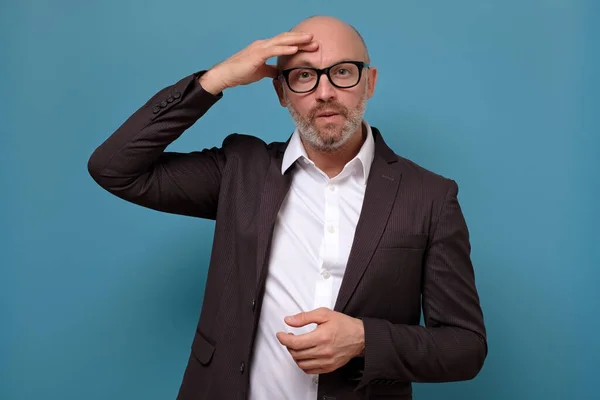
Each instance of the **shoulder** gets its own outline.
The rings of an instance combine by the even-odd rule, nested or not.
[[[400,197],[408,199],[410,206],[417,210],[422,210],[424,215],[431,215],[433,221],[438,221],[443,213],[443,210],[452,208],[459,203],[458,196],[459,188],[457,182],[451,178],[426,168],[414,161],[398,155],[398,159],[397,166],[402,170],[402,174],[400,186]]]
[[[395,167],[399,169],[402,175],[399,190],[399,195],[403,198],[411,202],[414,207],[426,207],[435,214],[438,214],[446,203],[458,200],[458,185],[456,181],[450,177],[438,172],[431,170],[412,160],[394,153],[397,160]]]
[[[285,149],[286,142],[267,142],[256,136],[244,133],[232,133],[224,138],[220,149],[223,154],[227,164],[245,169],[249,168],[255,170],[263,170],[270,164],[272,160],[282,154]]]
[[[241,133],[232,133],[224,138],[222,145],[223,151],[232,155],[242,155],[246,156],[253,155],[267,155],[279,151],[284,148],[285,144],[284,142],[266,142],[262,139],[253,135]]]
[[[439,201],[443,201],[448,198],[457,197],[459,188],[456,181],[452,178],[443,174],[424,167],[418,163],[405,157],[396,154],[397,160],[397,167],[402,171],[402,185],[406,190],[417,191],[422,194],[422,198],[426,198]]]
[[[445,197],[450,192],[458,190],[456,182],[452,179],[439,173],[425,167],[414,161],[399,154],[386,144],[384,137],[377,127],[371,127],[375,140],[375,154],[381,157],[398,170],[401,175],[401,190],[406,190],[416,194],[421,193],[421,199]]]

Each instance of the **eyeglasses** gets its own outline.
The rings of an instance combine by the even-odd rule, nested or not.
[[[291,91],[298,93],[306,93],[315,89],[319,85],[320,78],[323,74],[327,75],[330,82],[334,87],[345,89],[356,86],[360,81],[362,74],[363,68],[369,68],[369,64],[359,61],[343,61],[326,68],[322,69],[307,67],[299,67],[283,70],[280,76],[284,77],[287,84]]]

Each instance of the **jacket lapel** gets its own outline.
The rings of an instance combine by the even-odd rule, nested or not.
[[[282,203],[290,187],[293,167],[287,170],[285,174],[281,174],[281,167],[283,154],[286,144],[274,150],[276,152],[271,158],[270,164],[266,175],[260,202],[259,213],[257,217],[258,222],[257,237],[257,258],[256,263],[257,271],[257,286],[260,286],[264,280],[267,267],[267,256],[270,251],[272,235],[276,218]]]
[[[386,225],[391,211],[396,198],[401,178],[401,172],[396,163],[398,158],[383,140],[377,128],[372,128],[375,140],[375,155],[369,176],[360,217],[355,231],[355,235],[344,275],[334,309],[342,313],[363,275],[371,259]]]

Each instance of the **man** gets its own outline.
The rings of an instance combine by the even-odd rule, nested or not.
[[[89,171],[101,187],[128,201],[160,211],[216,220],[215,236],[202,309],[178,399],[317,399],[412,398],[411,382],[465,381],[478,375],[487,353],[486,335],[470,257],[469,235],[457,198],[457,184],[397,155],[386,145],[380,132],[362,119],[367,99],[373,95],[378,71],[369,64],[369,54],[358,32],[341,20],[320,16],[304,20],[295,28],[270,39],[258,41],[208,70],[193,74],[158,92],[95,151],[89,161]],[[280,103],[289,109],[297,128],[287,142],[266,143],[250,135],[229,135],[221,147],[184,154],[164,150],[222,98],[226,89],[271,77]],[[272,57],[278,57],[277,67],[265,64]],[[421,300],[426,326],[420,326]]]

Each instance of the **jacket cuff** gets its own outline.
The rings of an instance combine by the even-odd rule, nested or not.
[[[390,353],[394,348],[394,344],[389,342],[390,338],[389,327],[390,323],[386,320],[374,318],[360,318],[363,321],[365,346],[364,351],[364,369],[361,380],[355,390],[359,390],[370,384],[379,383],[396,383],[397,381],[392,378],[393,371],[393,367],[388,361],[392,355]]]
[[[203,89],[198,79],[207,71],[203,70],[187,76],[181,79],[174,84],[162,90],[150,99],[147,106],[151,108],[152,114],[152,121],[161,117],[173,108],[189,108],[192,114],[196,113],[198,118],[200,117],[217,102],[223,97],[223,92],[215,95]]]

